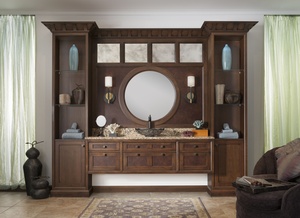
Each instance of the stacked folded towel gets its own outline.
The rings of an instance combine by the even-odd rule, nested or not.
[[[218,136],[219,138],[230,139],[235,139],[239,138],[238,132],[234,132],[233,129],[229,128],[229,126],[226,122],[223,126],[225,128],[220,132],[218,132]]]
[[[77,123],[73,123],[70,129],[67,129],[65,133],[62,134],[62,139],[82,139],[86,136],[85,135],[83,131],[79,129]]]

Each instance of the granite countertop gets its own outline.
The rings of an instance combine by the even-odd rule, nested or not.
[[[118,136],[116,137],[109,137],[109,133],[108,132],[104,130],[104,136],[100,137],[101,136],[89,136],[84,138],[87,139],[92,139],[103,140],[112,139],[110,140],[116,139],[114,140],[121,139],[134,139],[138,140],[139,139],[155,140],[159,140],[166,139],[164,140],[171,139],[185,139],[189,140],[196,139],[213,139],[215,138],[211,136],[203,137],[188,137],[183,135],[184,130],[185,131],[191,131],[194,129],[190,128],[165,128],[163,132],[158,136],[152,137],[147,137],[140,134],[136,132],[134,128],[120,128],[118,132]]]

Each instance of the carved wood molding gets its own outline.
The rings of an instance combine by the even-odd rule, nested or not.
[[[53,33],[59,33],[68,32],[66,33],[75,32],[90,32],[95,30],[98,29],[96,22],[41,22]]]
[[[202,38],[206,36],[207,34],[201,29],[194,29],[188,28],[186,29],[100,29],[96,32],[95,33],[94,37],[107,38],[160,38],[177,38],[175,39],[182,38]]]
[[[226,21],[207,21],[203,23],[202,28],[204,30],[208,32],[208,33],[215,32],[223,31],[242,32],[247,32],[257,23],[258,23],[257,21],[251,22],[253,21],[234,21],[230,22]]]

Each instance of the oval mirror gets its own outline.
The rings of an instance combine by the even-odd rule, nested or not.
[[[153,121],[158,121],[157,125],[158,124],[163,123],[173,115],[177,108],[179,103],[179,92],[176,85],[174,80],[171,77],[164,69],[158,68],[153,69],[141,70],[136,69],[129,73],[127,78],[125,78],[120,88],[120,92],[122,92],[124,97],[123,102],[121,102],[121,107],[124,113],[135,121],[147,121],[150,114]]]

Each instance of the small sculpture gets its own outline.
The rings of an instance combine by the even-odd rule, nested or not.
[[[109,131],[110,132],[109,135],[110,136],[114,137],[117,136],[117,132],[116,134],[117,129],[121,126],[118,124],[115,123],[108,125],[107,128]]]
[[[197,128],[195,129],[202,129],[200,128],[204,125],[204,121],[200,120],[196,120],[195,122],[194,120],[193,126]]]

